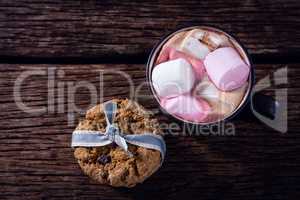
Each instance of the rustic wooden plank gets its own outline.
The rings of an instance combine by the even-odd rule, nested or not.
[[[0,199],[7,199],[100,199],[134,199],[138,198],[151,199],[171,199],[186,198],[199,196],[204,199],[292,199],[299,189],[300,174],[299,170],[300,162],[298,154],[300,145],[299,128],[299,86],[300,71],[299,64],[277,65],[256,65],[256,73],[258,80],[281,68],[287,66],[288,72],[288,84],[281,84],[272,87],[266,92],[272,94],[273,89],[288,87],[289,102],[288,109],[289,128],[287,133],[279,133],[258,122],[241,119],[232,121],[237,127],[235,136],[220,136],[216,135],[202,136],[185,136],[181,130],[176,131],[178,136],[166,135],[168,150],[166,161],[161,169],[144,183],[130,190],[126,189],[116,189],[95,184],[82,174],[72,155],[73,151],[70,147],[71,133],[81,113],[75,113],[75,124],[68,124],[67,112],[68,108],[67,102],[74,102],[67,98],[67,86],[61,95],[58,91],[58,83],[72,82],[77,85],[80,81],[87,81],[94,84],[98,92],[102,89],[99,85],[104,84],[103,92],[106,100],[115,97],[129,97],[129,84],[126,79],[113,73],[117,71],[123,71],[131,77],[136,91],[138,87],[145,79],[145,69],[144,65],[107,64],[103,65],[24,65],[0,64],[0,126],[1,130],[0,139]],[[55,112],[49,111],[45,113],[26,113],[19,109],[14,101],[13,90],[16,79],[26,72],[44,72],[56,68],[55,85],[54,89],[55,101],[49,103],[55,107]],[[47,75],[29,77],[22,84],[21,96],[26,105],[35,108],[48,105]],[[79,87],[74,101],[84,110],[89,106],[88,90]],[[138,101],[147,108],[156,111],[156,104],[152,98],[147,99],[139,98]],[[173,122],[170,118],[157,114],[161,122]],[[146,86],[141,88],[141,94],[150,94]],[[99,70],[105,72],[102,82],[99,77]],[[58,108],[59,102],[65,100],[62,107]]]
[[[72,1],[41,1],[24,0],[20,1],[0,1],[0,55],[3,59],[14,63],[17,56],[40,58],[52,58],[81,57],[105,60],[115,58],[126,60],[128,56],[132,56],[131,60],[145,58],[156,43],[166,34],[180,27],[187,25],[200,25],[205,24],[217,26],[237,36],[244,45],[254,54],[291,55],[297,56],[299,52],[300,38],[299,8],[300,4],[298,0],[270,0],[264,1],[250,0],[244,1],[232,0],[224,2],[220,0],[204,1],[187,0],[183,2],[177,0],[157,1],[149,0],[142,3],[128,1],[92,1],[86,2]]]

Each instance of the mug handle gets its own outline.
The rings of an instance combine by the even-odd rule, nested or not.
[[[287,120],[287,100],[279,101],[276,100],[270,96],[265,95],[259,92],[257,92],[252,95],[251,108],[251,112],[254,117],[269,127],[282,133],[286,133],[288,129]]]
[[[251,102],[252,106],[251,107],[253,113],[253,110],[261,115],[266,117],[272,120],[274,120],[276,115],[276,111],[278,111],[278,107],[280,106],[278,101],[276,101],[273,97],[266,95],[265,95],[260,92],[255,92],[252,96]]]

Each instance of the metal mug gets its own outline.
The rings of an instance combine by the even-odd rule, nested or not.
[[[227,121],[237,117],[242,116],[253,117],[253,115],[249,115],[253,109],[260,114],[270,119],[274,119],[276,111],[278,104],[272,97],[264,95],[260,93],[254,93],[253,90],[255,82],[255,73],[252,61],[247,51],[237,39],[231,35],[215,27],[209,26],[189,26],[177,30],[169,34],[162,38],[158,44],[153,48],[150,54],[148,59],[146,72],[147,80],[150,86],[151,91],[156,100],[159,105],[160,109],[178,121],[183,122],[188,124],[199,125],[209,125],[217,123],[221,121]],[[188,31],[195,29],[202,29],[219,33],[224,35],[228,37],[240,54],[243,58],[246,63],[250,66],[250,73],[248,79],[249,84],[247,89],[241,102],[237,108],[228,116],[224,118],[217,121],[209,122],[191,122],[170,114],[160,105],[158,96],[156,94],[151,78],[152,71],[155,66],[155,62],[162,48],[167,41],[175,35],[181,32]]]

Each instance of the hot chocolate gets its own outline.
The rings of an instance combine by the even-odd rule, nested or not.
[[[221,32],[203,28],[197,28],[187,31],[182,31],[178,32],[166,41],[162,47],[155,61],[155,65],[151,77],[154,88],[161,105],[164,109],[172,115],[185,121],[200,123],[207,123],[219,121],[231,115],[237,109],[245,95],[247,89],[250,70],[249,62],[245,59],[245,55],[241,54],[241,46],[229,36]]]

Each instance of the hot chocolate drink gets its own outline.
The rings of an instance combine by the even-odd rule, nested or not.
[[[222,32],[206,28],[196,28],[188,31],[180,31],[167,40],[161,48],[159,53],[155,61],[155,65],[152,71],[151,78],[156,94],[160,101],[161,106],[170,114],[185,121],[199,123],[209,123],[218,121],[224,119],[232,114],[237,109],[246,93],[249,83],[250,64],[238,43],[234,39]]]

